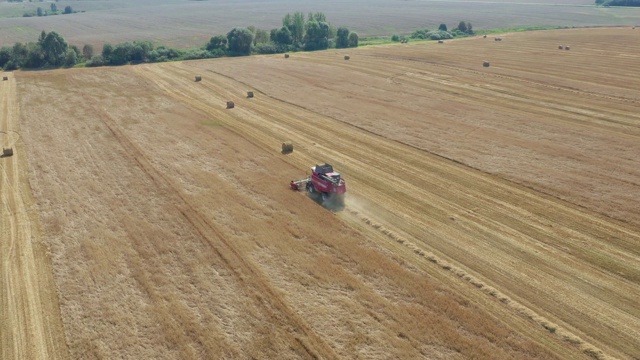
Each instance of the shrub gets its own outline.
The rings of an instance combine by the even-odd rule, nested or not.
[[[18,65],[12,60],[10,60],[4,65],[3,69],[4,71],[8,71],[17,70],[18,69]]]
[[[74,49],[70,48],[69,48],[65,56],[64,65],[66,67],[73,67],[78,61],[78,57],[77,53]]]
[[[180,58],[183,55],[181,51],[172,48],[168,48],[161,46],[154,50],[149,53],[149,60],[152,62],[164,62],[166,61]]]
[[[336,48],[344,48],[348,47],[348,40],[349,34],[350,32],[348,28],[344,27],[341,27],[337,29]]]
[[[223,49],[226,48],[227,44],[227,39],[225,36],[221,35],[215,35],[217,36],[213,36],[207,44],[206,47],[207,50]]]
[[[209,51],[209,56],[210,58],[214,58],[223,57],[227,55],[226,51],[222,49],[214,49],[216,50]]]
[[[253,42],[253,34],[250,30],[246,28],[236,27],[230,31],[227,35],[227,41],[229,53],[233,55],[250,55]]]
[[[208,58],[210,57],[210,53],[204,49],[190,49],[183,55],[183,59],[188,60],[203,59]]]
[[[442,31],[438,30],[439,31],[430,31],[426,33],[426,37],[429,39],[434,40],[440,40],[451,39],[454,37],[450,33],[446,31]]]
[[[351,47],[358,47],[359,37],[357,33],[353,32],[352,31],[349,35],[348,42],[348,46]]]
[[[94,55],[91,59],[86,62],[85,66],[90,67],[95,67],[104,66],[105,63],[103,58],[102,55]]]
[[[6,64],[6,63],[10,61],[13,53],[12,48],[8,46],[5,46],[0,49],[0,68],[3,68]]]
[[[426,29],[420,29],[415,31],[410,35],[410,38],[415,39],[426,39],[428,38],[427,33],[430,31]]]
[[[262,44],[257,44],[254,48],[254,52],[258,54],[275,54],[279,52],[278,50],[279,50],[277,45],[272,43],[260,43]]]

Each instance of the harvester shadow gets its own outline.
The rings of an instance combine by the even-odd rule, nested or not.
[[[307,196],[316,203],[321,206],[329,210],[334,213],[345,209],[344,197],[340,198],[336,197],[331,197],[328,199],[323,201],[322,197],[316,193],[311,193],[307,192]]]

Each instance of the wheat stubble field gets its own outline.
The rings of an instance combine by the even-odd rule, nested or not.
[[[265,56],[105,68],[15,72],[2,84],[2,142],[16,147],[16,156],[2,159],[2,358],[363,358],[447,359],[480,358],[611,358],[632,359],[640,357],[640,240],[640,140],[640,31],[629,28],[581,29],[505,34],[501,43],[488,38],[350,49],[348,62],[340,50]],[[306,175],[310,166],[327,160],[348,179],[346,210],[334,214],[287,186],[289,181]],[[281,142],[291,140],[296,150],[287,156],[279,153]],[[225,101],[233,99],[237,108],[225,110]],[[571,45],[571,51],[557,49],[559,44]],[[249,89],[256,98],[244,98]]]

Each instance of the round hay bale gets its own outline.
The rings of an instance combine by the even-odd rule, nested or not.
[[[495,41],[502,41],[502,38],[498,37],[494,38]]]
[[[10,148],[4,148],[3,146],[3,157],[13,156],[13,150],[10,146]]]
[[[284,56],[285,58],[289,58],[291,56],[289,54],[285,53]]]
[[[202,77],[200,76],[195,76],[195,80],[196,82],[200,82],[202,79]]]
[[[345,55],[344,58],[344,60],[350,60],[350,56],[349,55]]]
[[[483,38],[487,38],[487,35],[484,35]]]
[[[3,76],[3,81],[7,81],[8,79],[8,77],[7,76]]]
[[[488,67],[490,66],[490,62],[486,61],[483,62],[483,67]]]
[[[293,144],[290,142],[283,142],[282,145],[282,152],[283,154],[287,154],[293,152]]]
[[[233,101],[227,101],[226,109],[227,107],[227,109],[231,109],[235,107],[235,105]]]
[[[248,91],[247,94],[247,98],[253,98],[254,96],[254,95],[253,91]]]
[[[443,44],[445,42],[442,40],[438,40],[439,45],[440,44]]]
[[[569,46],[565,46],[565,50],[570,50],[570,47]]]
[[[558,48],[558,49],[562,49],[565,47],[563,45],[559,45]]]

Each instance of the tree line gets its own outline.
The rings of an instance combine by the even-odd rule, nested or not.
[[[270,54],[306,50],[304,51],[324,50],[330,48],[349,48],[358,46],[359,35],[345,27],[333,27],[322,12],[310,13],[306,16],[301,11],[283,16],[282,26],[269,31],[258,29],[252,26],[234,28],[225,35],[214,35],[203,47],[184,50],[174,49],[163,46],[155,47],[150,41],[135,41],[116,44],[104,43],[101,53],[95,53],[92,45],[86,45],[81,49],[76,46],[67,44],[63,37],[55,32],[42,32],[37,42],[24,43],[16,43],[13,47],[7,46],[0,48],[0,67],[5,70],[68,67],[83,64],[90,67],[95,66],[118,65],[179,60],[187,60],[258,54]],[[461,21],[454,30],[448,32],[446,24],[441,24],[438,30],[418,30],[411,34],[411,38],[437,40],[457,36],[473,34],[472,25],[468,22]],[[400,41],[399,36],[393,35],[392,41]]]
[[[622,6],[635,7],[639,7],[640,5],[640,0],[597,0],[594,2],[598,5],[607,6]]]
[[[0,66],[5,70],[14,70],[20,68],[37,68],[50,67],[73,66],[77,63],[80,56],[80,50],[75,46],[69,46],[62,36],[54,32],[47,33],[43,30],[37,42],[32,42],[27,44],[17,43],[12,47],[7,46],[0,48]]]
[[[159,62],[174,60],[185,60],[256,54],[268,54],[304,50],[310,51],[330,48],[358,47],[358,35],[345,27],[335,28],[327,20],[322,12],[310,13],[306,16],[300,12],[284,15],[281,27],[269,31],[258,29],[252,26],[234,28],[225,35],[214,35],[204,47],[186,50],[171,49],[163,46],[155,47],[148,41],[138,41],[121,43],[116,45],[105,43],[100,54],[94,53],[93,45],[85,45],[81,50],[76,46],[67,44],[63,37],[55,32],[42,32],[38,41],[25,44],[17,43],[12,47],[6,46],[0,49],[0,67],[6,70],[12,70],[20,68],[70,67],[82,62],[87,66],[122,65],[130,63]]]
[[[438,30],[423,29],[419,29],[413,32],[408,38],[415,39],[444,40],[462,36],[469,36],[474,34],[473,28],[471,22],[460,21],[457,27],[451,30],[449,30],[446,24],[440,24]],[[396,41],[407,40],[407,37],[401,37],[397,35],[392,36],[392,41]]]
[[[39,16],[37,17],[45,16],[63,14],[71,14],[77,12],[70,6],[65,6],[64,11],[59,11],[57,5],[54,3],[50,3],[50,12],[39,7],[34,11],[30,12],[25,12],[22,17],[28,17]]]
[[[357,47],[359,38],[357,33],[351,31],[345,27],[334,28],[327,20],[325,15],[320,12],[310,13],[306,16],[300,12],[284,15],[282,22],[282,26],[269,31],[258,29],[251,26],[246,28],[238,27],[231,30],[226,36],[220,35],[212,37],[205,47],[207,51],[222,52],[230,56],[247,55],[252,53],[265,54],[304,50],[308,51],[321,50],[332,48],[338,48]]]

